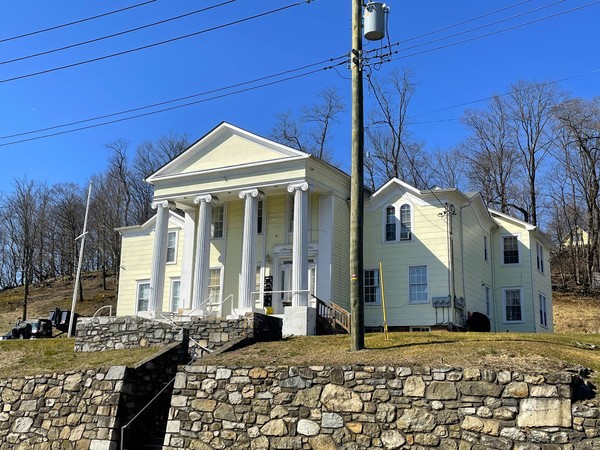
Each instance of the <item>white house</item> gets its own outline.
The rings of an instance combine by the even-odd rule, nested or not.
[[[349,309],[349,214],[350,180],[347,174],[319,159],[261,137],[224,122],[147,179],[155,188],[154,206],[158,213],[145,224],[119,229],[123,243],[117,314],[155,316],[174,311],[190,314],[237,315],[254,310],[283,316],[285,334],[314,334],[317,299]],[[468,312],[481,312],[490,318],[493,331],[552,332],[552,303],[549,258],[553,243],[535,226],[486,208],[480,194],[467,194],[454,189],[419,190],[395,178],[365,199],[364,266],[365,326],[382,327],[384,299],[388,326],[408,330],[426,330],[464,324]]]

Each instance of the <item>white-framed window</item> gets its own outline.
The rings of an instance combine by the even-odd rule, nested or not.
[[[211,212],[211,238],[216,239],[223,238],[224,228],[224,205],[212,205]]]
[[[218,303],[221,299],[221,267],[216,268],[210,268],[209,278],[208,291],[210,300],[208,301],[211,303]]]
[[[287,202],[287,221],[288,219],[287,229],[288,233],[293,233],[294,227],[294,196],[289,194]]]
[[[416,326],[412,327],[412,326],[408,329],[410,329],[410,332],[431,332],[431,327],[427,326]]]
[[[487,261],[488,261],[488,239],[487,235],[484,235],[483,238],[483,242],[484,260]]]
[[[428,282],[427,265],[423,265],[419,266],[409,266],[409,303],[429,303],[428,292]]]
[[[520,260],[518,240],[518,236],[512,235],[508,236],[502,236],[502,260],[503,264],[519,264]]]
[[[137,312],[147,312],[149,309],[150,285],[150,281],[148,280],[137,281],[137,286],[136,293],[137,291],[136,300]]]
[[[379,269],[365,269],[364,272],[364,303],[367,305],[380,304],[380,292],[379,273]]]
[[[524,322],[523,314],[522,293],[522,288],[508,288],[503,290],[503,298],[504,320],[506,322]]]
[[[539,272],[544,273],[544,249],[542,245],[538,242],[536,240],[536,262],[537,268]]]
[[[540,321],[540,325],[545,328],[549,327],[548,326],[547,313],[547,300],[546,296],[542,293],[539,293],[539,307]]]
[[[408,204],[403,204],[400,208],[400,240],[412,240],[412,215],[411,206]]]
[[[181,296],[181,282],[179,278],[172,278],[171,281],[170,299],[171,311],[176,313],[179,309],[183,307]]]
[[[169,231],[167,237],[167,256],[166,261],[168,264],[172,264],[176,263],[177,253],[177,239],[178,235],[177,231]]]
[[[485,286],[485,291],[486,311],[486,315],[490,318],[491,318],[492,308],[491,309],[491,304],[490,287],[486,285]]]
[[[264,204],[263,200],[258,200],[257,205],[257,234],[262,234],[263,232],[264,209]]]
[[[396,211],[395,207],[390,205],[386,207],[385,212],[385,241],[388,242],[392,241],[396,241],[397,225],[396,215]]]

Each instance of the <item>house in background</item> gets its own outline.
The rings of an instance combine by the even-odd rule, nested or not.
[[[169,313],[227,316],[256,311],[279,315],[284,319],[284,334],[315,334],[317,299],[349,309],[349,218],[350,176],[316,158],[223,122],[146,180],[154,185],[156,215],[143,225],[118,229],[122,235],[122,255],[117,314],[156,317]],[[365,326],[375,328],[383,326],[382,299],[384,292],[388,327],[419,331],[464,324],[468,312],[479,312],[489,316],[493,331],[552,332],[552,305],[549,256],[553,243],[536,227],[487,208],[479,194],[466,194],[454,189],[419,190],[395,178],[365,199],[364,252],[364,272]]]

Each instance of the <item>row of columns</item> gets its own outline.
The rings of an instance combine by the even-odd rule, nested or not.
[[[289,184],[287,191],[293,195],[294,210],[292,261],[292,306],[308,306],[308,200],[309,184],[305,182]],[[238,195],[244,202],[244,211],[241,272],[237,312],[241,314],[253,310],[254,300],[251,294],[255,287],[256,265],[256,246],[258,202],[265,195],[255,188],[240,191]],[[198,219],[196,224],[194,261],[191,310],[199,308],[207,300],[209,292],[211,225],[212,205],[219,200],[211,194],[203,194],[195,197],[194,202],[198,207]],[[169,211],[176,206],[170,201],[161,201],[152,203],[152,208],[157,210],[157,215],[150,284],[149,312],[154,313],[162,311],[167,246]],[[182,284],[189,285],[182,280]],[[187,271],[181,274],[186,276]]]

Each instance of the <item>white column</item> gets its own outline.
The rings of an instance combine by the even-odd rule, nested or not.
[[[182,300],[183,308],[189,309],[191,306],[193,281],[193,277],[195,241],[195,230],[197,215],[197,209],[193,209],[184,211],[183,247],[180,296]]]
[[[248,189],[240,192],[238,197],[245,200],[242,251],[241,272],[238,308],[239,312],[246,312],[250,310],[254,307],[254,301],[251,294],[255,287],[256,281],[256,245],[257,223],[257,206],[260,193],[257,189]]]
[[[217,199],[210,194],[197,196],[194,200],[194,203],[199,205],[197,225],[195,258],[194,271],[194,281],[192,301],[192,310],[196,309],[202,306],[204,308],[208,306],[205,302],[208,297],[208,289],[210,269],[210,251],[212,202]]]
[[[293,235],[292,264],[292,306],[308,306],[308,272],[308,195],[309,185],[305,182],[295,184],[290,184],[287,191],[294,194],[294,212]]]
[[[154,246],[152,260],[150,284],[149,312],[153,317],[158,313],[162,312],[162,307],[164,286],[165,268],[167,255],[169,211],[173,204],[165,200],[160,202],[152,202],[152,208],[157,210],[154,241]]]

